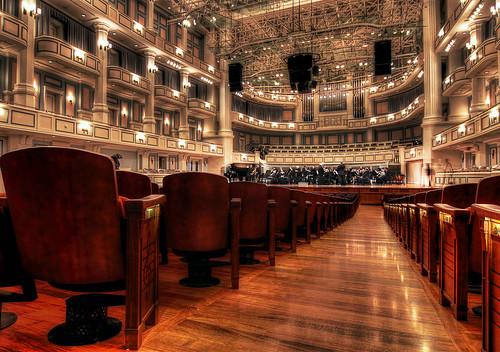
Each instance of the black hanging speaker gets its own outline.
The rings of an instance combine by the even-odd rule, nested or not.
[[[391,40],[384,40],[382,41],[378,41],[374,43],[374,49],[375,73],[374,71],[375,76],[382,75],[391,75],[391,63],[392,59],[391,52]]]
[[[242,64],[238,63],[231,63],[233,64],[229,64],[228,72],[229,80],[230,92],[236,92],[241,91],[243,90],[242,75],[243,68]]]
[[[296,90],[300,93],[311,92],[310,84],[312,80],[312,76],[313,60],[312,55],[308,54],[298,54],[289,57],[287,61],[288,68],[290,80],[290,85],[292,90]]]

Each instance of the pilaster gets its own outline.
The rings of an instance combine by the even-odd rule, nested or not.
[[[107,52],[109,43],[108,42],[108,36],[109,26],[104,23],[95,23],[94,26],[96,32],[97,48],[97,55],[101,63],[101,71],[100,75],[96,77],[95,82],[93,113],[93,120],[98,122],[109,123],[109,112],[107,104],[107,71],[108,61]]]
[[[14,86],[13,92],[14,98],[14,104],[22,105],[28,107],[35,107],[36,103],[36,90],[34,86],[34,76],[35,40],[35,29],[36,31],[35,11],[30,11],[25,13],[21,10],[21,18],[27,25],[28,30],[27,37],[27,47],[19,51],[17,71],[17,82]]]
[[[155,62],[155,52],[149,50],[145,52],[147,69],[147,77],[151,84],[152,89],[150,93],[146,95],[145,100],[145,115],[143,121],[143,127],[145,132],[154,133],[155,131],[154,105],[154,90],[155,76],[157,69]]]

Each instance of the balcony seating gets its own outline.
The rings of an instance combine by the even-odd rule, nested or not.
[[[16,293],[4,290],[0,290],[0,330],[8,327],[16,322],[17,318],[16,314],[8,312],[2,312],[2,304],[5,302],[20,302],[33,301],[37,299],[37,294],[35,285],[33,279],[26,276],[22,269],[18,251],[13,232],[7,205],[6,198],[0,198],[0,228],[2,231],[2,236],[0,236],[0,287],[20,286],[23,293]]]
[[[311,211],[311,202],[307,200],[307,192],[302,191],[298,190],[291,190],[291,199],[297,201],[297,229],[303,230],[303,234],[305,235],[307,244],[310,244],[311,240],[311,235],[310,222],[308,221],[309,215]]]
[[[266,185],[253,182],[234,182],[229,184],[229,195],[230,199],[237,198],[241,199],[240,245],[240,264],[256,264],[261,262],[254,258],[254,251],[261,249],[268,251],[270,265],[275,266],[275,232],[274,228],[276,221],[275,216],[276,204],[273,200],[269,200],[267,195],[268,191]],[[260,248],[255,246],[260,244]]]
[[[58,287],[77,292],[106,292],[125,289],[127,301],[123,295],[85,294],[71,297],[66,300],[66,322],[52,329],[48,336],[51,342],[62,345],[82,345],[104,340],[118,333],[121,328],[121,321],[107,317],[107,306],[126,304],[125,348],[136,349],[141,345],[142,329],[145,325],[155,325],[157,318],[158,286],[157,280],[158,260],[157,241],[160,206],[164,200],[164,196],[151,196],[138,200],[125,200],[118,197],[114,161],[109,157],[77,149],[44,147],[23,149],[3,155],[0,161],[10,214],[16,214],[12,218],[13,228],[23,269],[29,277],[46,281]],[[122,218],[124,210],[120,204],[124,204],[126,223]]]
[[[420,222],[419,209],[417,205],[419,203],[423,203],[425,200],[426,192],[421,192],[416,194],[414,198],[414,202],[408,205],[409,209],[410,226],[409,233],[409,241],[411,256],[417,263],[420,263],[422,253],[421,249],[422,243],[420,228]]]
[[[290,241],[291,245],[291,251],[296,252],[297,209],[297,202],[291,198],[291,190],[287,188],[278,186],[268,186],[268,199],[273,199],[276,203],[276,225],[275,229],[276,233],[284,236],[283,240]]]
[[[481,242],[482,290],[482,311],[483,341],[482,350],[491,352],[500,350],[500,317],[498,311],[498,303],[500,296],[498,289],[500,285],[499,269],[500,257],[500,202],[498,196],[500,192],[500,176],[495,176],[481,179],[478,184],[475,202],[470,209],[474,220],[472,235],[473,243],[476,238],[479,238]]]
[[[152,190],[151,181],[149,177],[143,174],[128,171],[124,171],[118,170],[116,173],[118,192],[119,195],[130,199],[136,199],[144,197],[152,194]]]
[[[437,260],[439,253],[440,244],[438,218],[437,212],[432,205],[441,201],[442,195],[442,189],[425,192],[425,201],[417,204],[419,210],[420,224],[421,250],[422,250],[421,265],[421,273],[428,276],[430,282],[437,282]]]
[[[434,208],[439,212],[439,225],[441,237],[440,248],[439,286],[440,290],[440,303],[445,306],[451,305],[454,317],[458,320],[467,320],[468,258],[469,247],[468,228],[470,213],[469,208],[474,202],[477,185],[469,183],[444,187],[441,202],[434,204]]]
[[[235,289],[239,288],[239,238],[241,201],[237,199],[229,199],[229,187],[227,179],[222,176],[207,173],[195,172],[185,172],[166,176],[163,179],[163,191],[167,198],[165,209],[166,234],[168,246],[188,264],[188,277],[178,281],[182,285],[192,287],[206,287],[218,285],[221,280],[211,276],[211,268],[215,266],[226,265],[228,262],[210,261],[211,258],[224,257],[230,245],[231,251],[231,287]]]

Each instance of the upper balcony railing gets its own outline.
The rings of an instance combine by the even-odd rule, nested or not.
[[[194,113],[199,117],[203,118],[212,117],[216,116],[216,105],[212,103],[207,102],[203,100],[195,98],[188,98],[188,104],[189,114]]]
[[[154,85],[154,92],[155,98],[163,102],[177,106],[183,107],[187,107],[187,98],[186,94],[178,91],[166,86],[162,85]]]
[[[456,68],[446,77],[442,83],[442,90],[444,96],[461,96],[465,95],[470,91],[470,87],[471,79],[465,77],[465,66],[461,66]],[[469,86],[466,85],[469,84]]]
[[[28,28],[25,23],[14,16],[6,12],[0,11],[0,49],[3,49],[7,47],[12,45],[17,46],[22,48],[27,46]]]
[[[268,131],[274,131],[289,132],[312,131],[316,130],[316,122],[273,122],[261,120],[244,114],[232,111],[232,121],[238,125],[249,127],[253,129],[263,130]]]
[[[446,45],[451,41],[454,35],[458,32],[463,32],[467,28],[465,23],[468,18],[470,14],[476,7],[480,2],[480,0],[459,0],[458,4],[452,13],[438,33],[438,36],[434,40],[434,46],[438,52],[439,51],[444,50]]]
[[[151,86],[150,82],[146,77],[140,76],[125,69],[121,67],[115,66],[108,66],[108,84],[113,84],[118,85],[126,89],[143,94],[149,94],[151,91]]]
[[[467,58],[465,62],[465,76],[467,77],[476,76],[480,74],[486,74],[490,72],[484,72],[486,69],[487,71],[491,64],[496,66],[497,54],[495,44],[495,38],[492,37],[487,39],[483,42],[474,50],[471,53]]]
[[[37,59],[45,59],[50,64],[56,62],[66,67],[68,66],[74,69],[78,72],[82,71],[94,75],[99,75],[101,71],[101,63],[97,56],[75,47],[67,42],[59,38],[45,35],[42,35],[35,38],[35,51]]]

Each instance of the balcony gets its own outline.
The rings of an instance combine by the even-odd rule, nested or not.
[[[232,118],[232,122],[237,125],[241,128],[242,126],[246,130],[265,130],[269,132],[271,131],[284,132],[293,132],[312,131],[316,130],[316,122],[302,122],[298,123],[292,122],[273,122],[260,120],[256,118],[233,111],[231,114]]]
[[[5,12],[0,11],[0,49],[4,49],[13,45],[22,48],[27,46],[28,28],[26,24],[17,18]]]
[[[121,67],[115,66],[108,66],[108,84],[113,86],[117,86],[131,92],[142,94],[151,94],[151,85],[150,81],[146,78],[138,75]]]
[[[182,107],[187,107],[187,99],[186,94],[182,93],[171,88],[166,86],[160,85],[154,85],[154,92],[155,98],[165,104],[169,107],[177,108]]]
[[[194,98],[188,98],[188,111],[189,115],[192,115],[201,118],[208,118],[216,116],[216,106],[213,104],[200,99]]]
[[[37,59],[42,61],[53,67],[56,67],[64,71],[72,70],[89,75],[99,75],[101,71],[101,63],[97,56],[75,47],[69,43],[61,39],[51,36],[44,35],[36,37],[35,41],[35,54]]]
[[[471,77],[490,76],[497,73],[497,52],[495,46],[495,38],[487,38],[483,43],[481,43],[477,49],[473,50],[467,58],[465,62],[465,77]]]
[[[465,67],[459,67],[452,71],[452,73],[446,77],[442,84],[442,90],[444,96],[466,96],[470,94],[471,88],[471,79],[465,77]]]

